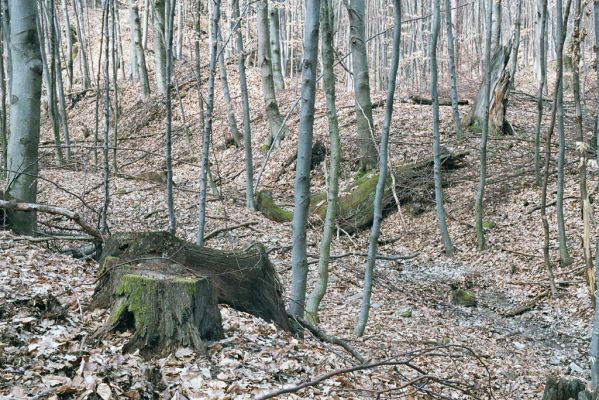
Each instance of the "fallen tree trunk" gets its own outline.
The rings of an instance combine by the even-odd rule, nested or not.
[[[0,192],[0,209],[27,212],[41,212],[63,216],[71,220],[80,226],[85,233],[100,241],[102,240],[102,235],[97,228],[89,223],[76,212],[62,208],[48,205],[33,203],[24,203],[13,200],[2,200],[2,192]]]
[[[256,244],[240,251],[228,252],[195,246],[166,232],[145,232],[141,233],[116,233],[106,243],[100,259],[100,275],[90,308],[111,308],[111,317],[100,335],[113,330],[134,329],[135,333],[125,347],[125,352],[137,349],[148,355],[163,354],[179,347],[187,346],[203,351],[202,341],[222,338],[222,328],[217,304],[226,304],[237,310],[249,313],[274,323],[283,330],[292,331],[281,294],[282,288],[275,271],[262,245]]]
[[[409,95],[409,102],[419,105],[432,105],[432,99],[423,97],[419,95]],[[439,98],[439,106],[452,106],[452,102],[450,98]],[[457,104],[460,105],[468,105],[470,101],[463,99],[458,99]]]
[[[350,234],[370,226],[373,218],[373,202],[378,174],[373,174],[363,179],[348,193],[339,197],[336,221],[337,226]],[[398,199],[402,203],[412,201],[425,203],[432,202],[431,194],[434,187],[433,176],[433,161],[432,156],[423,160],[402,165],[394,169],[395,179],[395,187]],[[294,213],[277,205],[274,201],[270,192],[262,191],[257,194],[257,209],[270,219],[277,222],[288,222],[292,220]],[[310,205],[310,214],[314,219],[323,221],[326,213],[326,193],[317,193],[311,196]],[[441,155],[442,167],[444,171],[457,169],[463,166],[463,160],[467,154],[466,152],[454,153],[444,150]],[[391,212],[396,207],[396,200],[393,192],[392,179],[389,175],[386,182],[383,198],[383,204],[385,212]]]
[[[489,111],[489,125],[491,132],[509,134],[514,134],[513,129],[510,123],[506,119],[506,112],[508,91],[510,83],[509,60],[512,46],[510,41],[507,46],[499,46],[495,52],[491,61],[491,73],[490,86],[491,84]],[[484,100],[485,96],[485,84],[484,80],[481,84],[475,99],[470,113],[464,121],[465,126],[478,131],[482,130],[483,123],[482,122],[485,116]]]

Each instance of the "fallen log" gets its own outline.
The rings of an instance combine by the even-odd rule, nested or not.
[[[125,347],[124,352],[139,349],[143,355],[161,355],[180,347],[191,347],[201,352],[205,349],[202,341],[218,339],[223,335],[220,316],[217,304],[226,304],[237,310],[246,312],[276,324],[281,329],[292,331],[281,294],[282,288],[274,268],[270,262],[263,246],[256,244],[239,251],[229,252],[197,246],[165,232],[144,232],[140,233],[116,233],[107,240],[100,259],[100,274],[90,308],[111,308],[111,315],[108,322],[98,334],[102,335],[114,331],[133,329],[134,334]]]
[[[80,226],[83,231],[95,239],[101,241],[102,239],[102,235],[99,230],[88,222],[78,213],[64,208],[41,204],[33,203],[28,203],[18,202],[14,200],[4,200],[0,198],[0,209],[27,212],[41,212],[63,216],[71,220]]]
[[[378,174],[372,174],[362,179],[349,193],[339,196],[336,220],[337,226],[350,234],[370,226],[373,218],[373,202],[378,178]],[[394,169],[396,190],[400,203],[417,201],[423,203],[432,202],[432,192],[434,188],[433,175],[433,161],[432,156],[423,160],[398,166]],[[257,209],[270,219],[277,222],[288,222],[292,220],[294,213],[277,205],[273,199],[270,192],[262,191],[257,194]],[[317,193],[311,196],[310,205],[310,214],[316,221],[323,221],[326,213],[326,193]],[[442,170],[447,171],[454,170],[462,167],[466,152],[452,153],[443,149],[441,156]],[[393,211],[396,205],[396,200],[393,192],[391,176],[386,179],[383,203],[385,213]]]
[[[423,97],[419,95],[410,95],[408,100],[414,104],[421,105],[432,105],[432,99]],[[448,98],[439,98],[439,106],[452,106],[452,101]],[[470,101],[463,99],[458,99],[457,104],[460,105],[468,105]]]

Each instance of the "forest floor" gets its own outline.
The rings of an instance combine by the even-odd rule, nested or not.
[[[560,286],[560,298],[543,297],[533,309],[511,318],[503,314],[548,290],[542,254],[543,236],[539,211],[540,189],[533,184],[532,165],[536,104],[525,93],[515,93],[508,114],[517,134],[510,136],[492,136],[489,142],[489,183],[486,198],[488,251],[476,251],[473,207],[478,178],[479,135],[469,134],[461,144],[456,143],[449,107],[441,107],[441,123],[444,147],[468,151],[466,167],[449,174],[450,185],[444,190],[449,227],[457,252],[453,257],[445,257],[440,241],[433,202],[415,207],[408,204],[384,218],[379,253],[386,255],[419,254],[412,260],[377,262],[370,320],[363,338],[353,336],[362,288],[364,256],[349,256],[332,261],[329,289],[322,303],[321,328],[329,334],[344,339],[370,360],[406,360],[406,353],[445,346],[416,357],[413,362],[432,376],[471,385],[470,396],[433,382],[402,388],[412,375],[402,366],[387,366],[337,376],[287,398],[434,398],[432,392],[452,398],[540,399],[546,377],[551,374],[589,380],[589,348],[592,308],[583,275],[580,206],[578,198],[577,154],[570,107],[567,122],[569,139],[565,213],[573,265],[555,270]],[[103,339],[93,336],[107,318],[106,310],[86,311],[96,281],[97,263],[72,258],[58,250],[78,243],[35,243],[0,230],[0,396],[7,398],[175,398],[248,398],[289,385],[308,381],[326,372],[355,365],[357,361],[341,349],[308,335],[303,341],[277,330],[274,325],[223,306],[222,310],[226,339],[209,344],[207,358],[198,356],[184,348],[161,360],[144,360],[137,354],[120,353],[130,331]],[[123,85],[118,157],[119,174],[111,178],[110,231],[166,230],[167,220],[162,173],[163,113],[158,102],[139,103],[135,87]],[[207,231],[249,221],[256,224],[227,232],[207,241],[207,246],[233,250],[256,240],[265,244],[287,292],[290,286],[291,224],[277,224],[244,207],[243,148],[225,147],[226,111],[219,97],[211,169],[222,192],[222,199],[209,196]],[[71,165],[59,168],[54,160],[50,123],[44,120],[39,201],[79,211],[86,218],[95,222],[102,203],[101,172],[95,172],[93,149],[95,98],[91,91],[69,110],[74,145]],[[200,140],[196,93],[187,65],[182,65],[178,83],[189,131],[193,134],[193,148],[187,146],[180,108],[175,111],[174,183],[179,236],[192,241],[196,230]],[[419,159],[431,153],[431,107],[401,103],[395,106],[390,151],[392,163]],[[289,135],[268,163],[259,187],[270,190],[279,204],[292,205],[294,168],[281,171],[283,163],[296,149],[298,116],[297,109],[288,121]],[[352,94],[340,91],[338,100],[343,148],[341,191],[346,191],[355,179],[356,148]],[[332,243],[332,253],[363,252],[367,249],[368,230],[352,236],[339,232]],[[265,116],[255,112],[252,123],[256,177],[266,156],[259,150],[267,132]],[[452,284],[475,292],[479,303],[470,308],[455,305],[450,301]],[[314,139],[328,144],[324,100],[319,92]],[[552,259],[557,266],[555,207],[549,207]],[[316,255],[321,235],[320,224],[309,229],[309,252]],[[284,113],[299,94],[296,86],[279,94]],[[313,190],[325,189],[324,162],[313,171]],[[259,89],[250,92],[251,110],[262,110]],[[69,223],[41,214],[42,228]],[[249,70],[250,87],[260,87],[256,69]],[[380,131],[383,109],[375,108],[376,132]],[[551,181],[549,202],[555,198],[555,181]],[[309,287],[313,286],[315,264],[311,264]],[[237,90],[231,81],[235,102],[240,103]],[[373,101],[384,99],[384,93],[375,93]]]

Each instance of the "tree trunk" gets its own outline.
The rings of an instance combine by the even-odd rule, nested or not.
[[[38,156],[38,149],[40,134],[40,107],[42,72],[42,64],[40,46],[36,23],[36,2],[32,0],[9,0],[8,8],[11,18],[10,27],[11,63],[13,73],[12,78],[10,132],[7,155],[8,173],[8,195],[20,201],[35,203],[37,194]],[[18,233],[30,235],[34,232],[37,219],[35,213],[26,213],[7,211],[8,225]]]
[[[193,315],[193,322],[173,321],[175,332],[182,327],[190,327],[203,318],[207,326],[197,326],[200,338],[204,339],[208,336],[217,337],[222,334],[219,315],[206,315],[214,312],[213,303],[226,304],[233,308],[273,322],[280,328],[287,331],[291,330],[282,295],[282,286],[263,246],[257,243],[241,251],[229,252],[200,247],[182,240],[166,232],[116,233],[106,243],[100,259],[100,275],[90,308],[114,307],[108,327],[117,328],[119,322],[126,322],[127,313],[123,309],[126,305],[130,312],[134,311],[136,298],[131,299],[132,294],[145,297],[140,308],[154,311],[161,306],[165,312],[157,314],[157,323],[173,317],[166,314],[171,310],[180,316],[184,310],[200,309],[197,302],[202,300],[206,306],[202,315]],[[183,345],[177,337],[170,337],[149,321],[139,321],[158,334],[160,348],[155,348],[139,338],[148,336],[145,332],[136,332],[130,343],[130,349],[142,347],[151,352],[172,349],[175,344]],[[162,277],[168,278],[161,286],[158,282]],[[190,333],[185,339],[193,337]],[[140,284],[145,286],[140,291]],[[162,299],[169,302],[158,302]]]
[[[271,54],[273,77],[276,91],[282,91],[285,87],[282,69],[280,35],[280,27],[279,6],[278,2],[271,2],[269,9],[269,30]]]
[[[171,81],[173,57],[173,33],[174,15],[176,4],[176,0],[171,0],[167,2],[168,5],[166,17],[165,37],[166,63],[165,69],[166,87],[166,115],[165,138],[165,152],[166,188],[166,200],[168,213],[169,227],[169,232],[174,235],[176,231],[176,216],[174,206],[173,181],[172,148],[172,134],[171,130],[172,120]]]
[[[73,76],[73,45],[72,41],[70,20],[69,16],[68,11],[66,0],[61,0],[61,5],[63,13],[63,17],[65,26],[66,51],[66,66],[68,82],[68,92],[72,92]]]
[[[139,10],[134,0],[129,0],[129,17],[132,34],[132,44],[135,56],[135,64],[134,69],[136,69],[141,89],[141,97],[143,101],[147,100],[150,94],[150,88],[146,63],[144,50],[142,46],[142,41],[140,23]]]
[[[262,84],[265,108],[269,120],[270,131],[265,144],[267,148],[273,147],[278,148],[282,139],[286,136],[287,130],[284,124],[284,120],[280,114],[278,104],[276,99],[274,82],[271,59],[270,36],[268,22],[268,7],[267,0],[260,0],[257,5],[256,18],[257,23],[258,45],[258,62],[261,68]]]
[[[235,115],[235,111],[229,88],[229,84],[227,76],[226,66],[224,58],[224,44],[219,27],[218,35],[222,45],[221,51],[219,51],[218,62],[219,66],[220,78],[223,95],[227,109],[227,115],[230,132],[235,146],[240,146],[242,138],[238,128]]]
[[[306,291],[306,285],[308,270],[306,241],[307,243],[307,227],[310,198],[310,178],[313,135],[314,115],[316,92],[316,73],[318,58],[319,23],[320,13],[320,0],[307,0],[304,27],[302,75],[301,104],[295,180],[294,210],[292,234],[292,257],[291,261],[292,273],[292,281],[290,307],[290,315],[303,318],[304,314]]]
[[[477,115],[475,107],[482,101],[481,114],[478,118],[482,123],[482,135],[480,147],[480,160],[479,183],[475,203],[475,220],[478,251],[482,251],[486,246],[483,227],[484,201],[484,194],[486,183],[487,159],[487,144],[489,132],[491,87],[493,74],[493,66],[497,63],[504,66],[500,69],[504,72],[507,62],[503,60],[508,57],[505,48],[498,49],[494,58],[496,62],[491,63],[491,43],[492,39],[491,30],[491,9],[493,5],[493,0],[488,0],[488,4],[486,20],[485,47],[485,78],[482,86],[472,111],[473,115]],[[498,62],[500,58],[502,62]]]
[[[440,26],[440,0],[434,0],[433,5],[432,37],[431,46],[431,84],[432,112],[433,159],[434,161],[433,172],[434,176],[435,198],[437,214],[437,220],[445,253],[449,255],[453,254],[454,248],[449,233],[446,220],[443,198],[440,152],[441,152],[439,123],[438,80],[437,49]],[[457,92],[454,98],[452,89],[452,99],[456,98],[454,111],[457,111]],[[445,16],[451,16],[450,12]]]
[[[586,384],[582,381],[577,379],[573,379],[569,380],[565,378],[561,378],[558,382],[553,376],[547,378],[543,395],[542,400],[568,400],[572,399],[583,400],[597,400],[598,397],[596,393],[592,395],[586,388]]]
[[[458,105],[459,100],[457,88],[456,63],[455,58],[454,39],[452,21],[451,0],[445,0],[445,13],[446,19],[447,41],[448,41],[447,48],[449,55],[449,65],[451,84],[451,101],[454,124],[456,132],[456,137],[459,142],[462,138],[463,134],[462,130]]]
[[[200,183],[200,189],[198,219],[198,230],[196,238],[196,245],[202,246],[204,242],[205,223],[206,215],[206,202],[209,172],[209,149],[212,132],[214,101],[214,84],[217,64],[218,42],[218,34],[220,15],[220,0],[212,0],[210,11],[211,18],[210,33],[210,52],[207,107],[206,111],[203,135],[201,168]]]
[[[594,309],[595,309],[592,329],[591,342],[589,352],[591,363],[590,367],[591,371],[591,385],[593,392],[599,388],[599,307],[597,307],[597,299],[599,299],[599,289],[596,288]],[[599,58],[599,0],[594,0],[593,7],[594,26],[595,36],[595,42],[593,47],[596,58]],[[594,266],[595,282],[599,282],[599,233],[596,233],[595,248],[595,261]],[[595,127],[594,128],[596,138],[599,131],[599,101],[596,105]],[[599,83],[599,68],[596,68],[596,79]],[[599,151],[596,150],[596,160],[599,166]]]
[[[496,133],[513,134],[513,130],[510,123],[506,119],[506,110],[507,98],[510,81],[509,69],[508,68],[509,55],[511,51],[511,43],[506,46],[500,46],[494,54],[487,67],[489,76],[489,89],[488,118],[489,129],[491,133]],[[484,124],[484,120],[487,116],[485,101],[486,101],[487,82],[483,81],[478,91],[471,110],[464,122],[464,124],[479,132]]]
[[[563,103],[564,79],[564,67],[563,52],[564,46],[562,43],[557,50],[557,70],[560,75],[557,79],[560,83],[557,89],[556,113],[559,143],[557,174],[557,187],[556,204],[560,261],[561,266],[568,266],[572,261],[568,250],[563,209],[564,187],[566,161],[565,156],[566,147],[565,138],[564,116]],[[566,34],[567,30],[567,20],[562,17],[562,0],[557,0],[556,4],[557,22],[557,30],[556,28],[557,37],[560,38]]]
[[[166,0],[154,0],[152,22],[153,20],[153,41],[155,65],[155,69],[157,92],[160,94],[165,94],[167,90],[166,71],[166,56],[165,41],[166,37],[165,24]]]
[[[250,107],[249,102],[247,81],[246,77],[245,56],[242,33],[241,32],[241,21],[239,7],[239,0],[232,0],[231,29],[235,31],[235,39],[238,56],[238,64],[240,87],[243,111],[244,145],[245,162],[246,184],[246,206],[250,209],[255,209],[253,185],[253,165],[250,118]],[[233,25],[240,24],[235,28]]]
[[[401,5],[400,0],[393,0],[394,25],[393,36],[393,54],[389,74],[385,111],[379,151],[379,173],[376,186],[373,209],[373,220],[369,238],[368,256],[365,267],[364,286],[360,312],[353,332],[358,336],[362,336],[364,332],[369,315],[370,301],[372,290],[375,263],[376,259],[378,238],[380,233],[380,225],[383,217],[384,207],[384,196],[387,184],[388,156],[388,147],[389,133],[392,121],[393,105],[400,54],[401,26]]]
[[[76,18],[77,36],[80,47],[78,54],[80,58],[80,63],[83,89],[86,90],[91,87],[91,82],[89,65],[87,51],[87,45],[86,36],[84,32],[83,11],[81,1],[83,0],[73,0],[73,8]]]
[[[537,103],[537,113],[535,129],[535,152],[534,159],[535,179],[536,183],[540,186],[542,182],[541,173],[540,139],[541,131],[541,125],[543,117],[543,96],[546,79],[547,70],[546,66],[547,60],[547,50],[545,44],[545,40],[540,40],[538,46],[537,61],[540,68],[538,80]],[[541,25],[539,29],[541,31],[545,31],[547,23],[547,0],[540,0],[536,5],[541,9],[536,12],[540,14],[540,19]]]
[[[321,49],[323,62],[324,88],[326,97],[328,126],[331,145],[330,150],[331,165],[328,177],[327,194],[327,207],[325,215],[322,239],[320,245],[320,253],[318,263],[318,277],[314,288],[308,297],[306,308],[306,319],[315,324],[319,323],[318,313],[321,301],[327,289],[328,283],[330,249],[334,231],[338,197],[339,173],[341,150],[339,127],[336,105],[334,65],[333,30],[333,13],[332,0],[321,0]]]
[[[377,151],[374,142],[374,128],[372,114],[372,104],[370,94],[369,73],[365,32],[365,0],[351,0],[346,4],[350,23],[350,41],[353,77],[354,81],[355,105],[356,109],[359,159],[359,169],[363,171],[371,170],[376,167],[377,159]]]

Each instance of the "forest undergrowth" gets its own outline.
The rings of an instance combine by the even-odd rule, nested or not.
[[[433,201],[405,205],[387,215],[381,227],[380,255],[419,254],[414,259],[399,261],[377,260],[371,316],[364,336],[356,340],[352,332],[359,309],[365,257],[346,253],[365,253],[369,231],[351,235],[338,230],[332,244],[332,255],[347,255],[331,261],[330,287],[323,301],[320,326],[327,334],[344,339],[369,361],[401,360],[416,352],[413,362],[432,378],[420,385],[403,387],[410,379],[410,368],[391,365],[338,375],[286,398],[430,398],[441,395],[456,398],[539,399],[547,375],[570,376],[587,380],[592,312],[591,302],[584,278],[576,148],[569,148],[564,209],[573,264],[555,271],[561,294],[557,300],[545,295],[549,285],[543,263],[540,187],[535,186],[532,171],[535,105],[524,86],[511,97],[508,114],[516,135],[491,137],[489,143],[489,178],[484,219],[489,250],[477,252],[474,224],[474,201],[478,175],[479,134],[469,132],[461,144],[455,141],[450,107],[441,107],[442,144],[450,150],[468,151],[465,168],[449,173],[445,196],[449,228],[457,250],[453,257],[445,257],[438,232]],[[58,250],[79,245],[75,242],[34,242],[0,230],[0,394],[6,398],[129,398],[134,399],[157,398],[250,398],[290,385],[302,384],[330,371],[351,367],[357,361],[340,347],[325,343],[307,333],[303,341],[279,330],[272,324],[225,307],[221,309],[226,338],[208,345],[208,357],[201,357],[184,347],[168,357],[148,362],[136,354],[120,353],[130,331],[102,339],[94,335],[107,318],[106,310],[86,311],[97,278],[97,263],[74,258]],[[111,176],[110,232],[167,229],[163,175],[163,118],[161,107],[141,106],[133,86],[120,85],[122,106],[117,154],[118,173]],[[274,222],[244,206],[243,148],[226,147],[227,122],[222,99],[217,97],[215,128],[210,167],[221,196],[208,195],[207,232],[252,221],[251,225],[223,232],[207,241],[206,246],[234,250],[257,240],[266,246],[287,294],[290,284],[291,224]],[[91,91],[68,110],[74,144],[72,164],[59,168],[54,164],[50,122],[43,120],[39,190],[38,201],[78,211],[84,218],[95,222],[102,203],[102,174],[94,166],[95,97]],[[181,64],[176,76],[193,147],[187,146],[180,108],[174,110],[174,186],[179,237],[193,241],[196,228],[200,140],[197,100],[189,65]],[[417,160],[431,154],[431,106],[398,103],[395,109],[389,148],[392,164]],[[279,204],[292,207],[294,166],[283,167],[296,148],[298,116],[296,109],[288,120],[289,135],[268,162],[259,187],[271,191]],[[338,101],[342,142],[341,192],[347,191],[358,177],[354,171],[356,155],[352,94],[339,90]],[[265,114],[252,115],[254,167],[257,174],[267,155],[260,150],[268,130]],[[319,91],[316,106],[315,139],[328,146],[324,98]],[[475,307],[456,306],[451,297],[457,287],[476,294]],[[325,190],[327,159],[312,171],[312,192]],[[309,231],[309,254],[317,256],[322,226],[313,223]],[[285,114],[300,92],[292,84],[278,99]],[[556,220],[550,220],[552,261],[557,264]],[[61,219],[40,214],[42,226],[65,225]],[[253,111],[262,108],[259,90],[249,93]],[[255,69],[248,69],[249,87],[258,86],[260,77]],[[376,133],[380,131],[383,108],[375,108]],[[515,309],[537,299],[531,308],[511,317]],[[572,119],[567,119],[567,132],[575,143]],[[549,205],[555,198],[555,179],[551,179]],[[546,132],[550,105],[546,103],[544,128]],[[383,101],[385,93],[374,93],[374,102]],[[313,263],[308,286],[313,285]],[[463,117],[469,106],[461,107]]]

